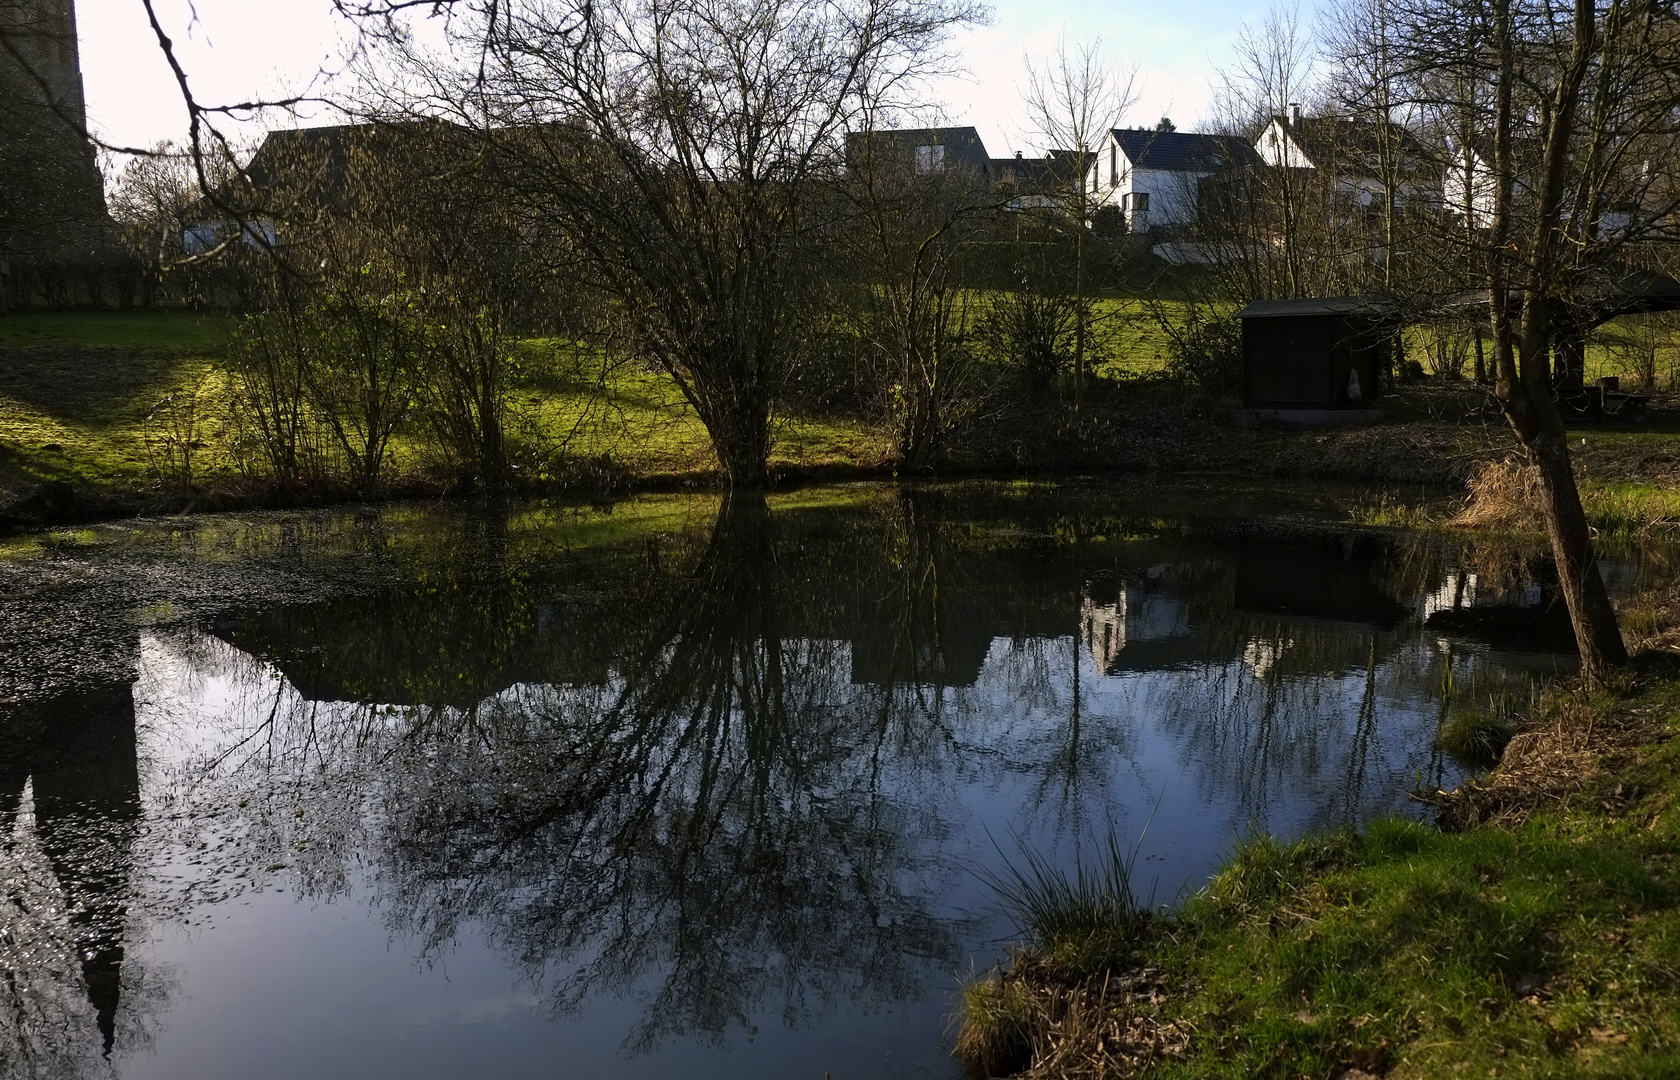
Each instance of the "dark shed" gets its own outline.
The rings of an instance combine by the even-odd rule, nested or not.
[[[1254,301],[1236,315],[1242,322],[1245,408],[1308,410],[1368,408],[1379,392],[1379,380],[1386,365],[1395,329],[1388,304],[1376,298],[1352,296],[1311,299]]]

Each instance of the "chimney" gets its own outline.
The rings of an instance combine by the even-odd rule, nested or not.
[[[1291,102],[1289,105],[1289,116],[1291,126],[1299,125],[1301,121],[1301,104],[1297,102]]]
[[[1020,161],[1023,157],[1023,152],[1018,150],[1015,153],[1015,158]]]

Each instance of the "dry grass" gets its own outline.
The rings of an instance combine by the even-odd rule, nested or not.
[[[1579,693],[1560,689],[1544,700],[1539,713],[1522,721],[1499,758],[1498,768],[1449,792],[1438,792],[1428,799],[1439,812],[1439,823],[1445,828],[1463,830],[1488,825],[1512,828],[1538,810],[1562,807],[1579,794],[1602,784],[1604,778],[1623,767],[1627,754],[1662,738],[1662,718],[1648,712],[1605,709],[1585,700]]]
[[[1014,1076],[1032,1080],[1080,1080],[1133,1075],[1157,1060],[1180,1058],[1187,1052],[1194,1029],[1187,1020],[1164,1018],[1161,1008],[1170,994],[1162,972],[1148,967],[1112,972],[1069,985],[1024,953],[1013,958],[1009,971],[995,973],[965,990],[963,1026],[953,1051],[972,1077]]]
[[[1541,531],[1544,527],[1539,510],[1541,494],[1539,472],[1534,466],[1513,456],[1480,464],[1471,473],[1467,482],[1468,494],[1463,510],[1448,523],[1458,526],[1513,531]]]

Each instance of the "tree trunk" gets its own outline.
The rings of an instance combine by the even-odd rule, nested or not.
[[[756,490],[766,486],[766,464],[769,450],[768,409],[762,402],[728,401],[701,411],[700,419],[708,431],[726,486],[732,490]]]
[[[1595,30],[1593,0],[1575,0],[1575,31],[1571,57],[1555,91],[1555,108],[1549,120],[1532,221],[1533,232],[1524,243],[1511,243],[1516,172],[1513,151],[1515,61],[1514,28],[1510,0],[1494,0],[1492,12],[1499,62],[1494,119],[1495,194],[1488,282],[1497,396],[1511,426],[1540,473],[1544,514],[1562,592],[1569,610],[1578,647],[1583,681],[1590,686],[1601,685],[1611,667],[1626,662],[1626,649],[1592,551],[1591,539],[1571,467],[1566,433],[1554,397],[1550,352],[1556,298],[1552,293],[1557,261],[1559,207],[1579,88],[1591,60]],[[1522,274],[1520,362],[1513,336],[1511,270]]]
[[[1529,450],[1540,472],[1544,516],[1557,569],[1559,585],[1568,607],[1580,655],[1582,679],[1589,685],[1601,685],[1612,667],[1627,663],[1627,653],[1608,594],[1596,563],[1587,524],[1564,440],[1550,435],[1536,440]]]

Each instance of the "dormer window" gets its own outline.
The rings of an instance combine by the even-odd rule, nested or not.
[[[917,146],[916,150],[916,173],[924,175],[934,173],[943,170],[945,159],[945,146],[941,144]]]

